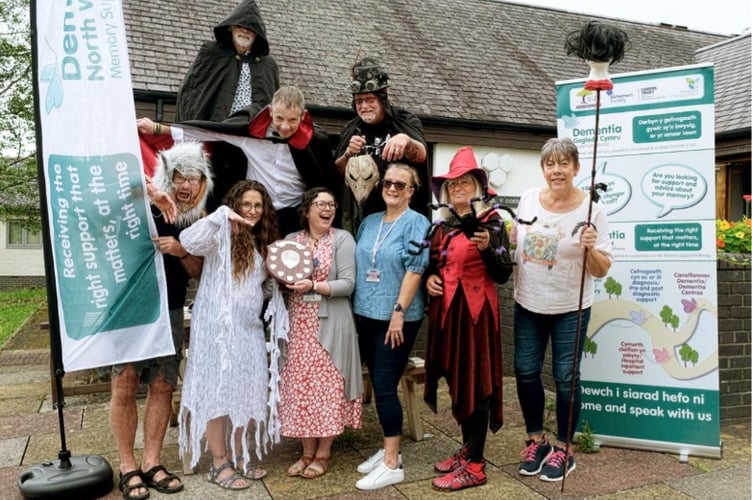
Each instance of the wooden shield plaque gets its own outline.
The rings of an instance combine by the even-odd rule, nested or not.
[[[311,250],[301,243],[289,240],[280,240],[273,243],[268,247],[269,251],[266,261],[266,267],[270,276],[285,284],[292,284],[303,279],[309,278],[313,271],[313,255]]]

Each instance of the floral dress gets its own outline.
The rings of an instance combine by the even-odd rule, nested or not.
[[[290,327],[287,349],[287,359],[281,373],[279,410],[282,435],[293,438],[324,437],[337,436],[343,432],[345,426],[359,429],[361,420],[361,397],[348,401],[344,392],[344,380],[318,338],[320,301],[305,301],[305,294],[291,292],[288,304]],[[305,230],[296,235],[295,240],[314,249],[314,270],[312,279],[319,282],[327,280],[332,264],[332,253],[333,232],[331,228],[316,245]]]

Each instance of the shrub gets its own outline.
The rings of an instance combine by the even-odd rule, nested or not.
[[[752,250],[752,219],[745,217],[736,222],[720,219],[716,220],[716,237],[718,258],[728,260],[740,260],[737,258],[733,258],[728,254],[749,254]],[[749,256],[740,258],[749,265]]]

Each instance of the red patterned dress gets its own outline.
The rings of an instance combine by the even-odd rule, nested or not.
[[[346,400],[344,390],[344,380],[332,361],[328,353],[318,340],[320,302],[304,300],[304,293],[290,293],[288,305],[290,328],[287,347],[287,359],[281,373],[279,410],[282,436],[294,438],[325,437],[338,436],[347,427],[359,428],[361,424],[361,397],[351,401]],[[294,240],[314,248],[315,268],[312,278],[316,281],[326,281],[332,265],[332,230],[330,229],[315,246],[305,230],[297,234]]]

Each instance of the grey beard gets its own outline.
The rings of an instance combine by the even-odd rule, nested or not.
[[[177,227],[181,229],[188,227],[199,219],[202,214],[202,208],[201,204],[192,207],[187,203],[177,203],[178,209],[176,218],[174,224]]]
[[[238,37],[233,37],[233,42],[236,47],[240,47],[242,53],[248,52],[251,48],[253,42],[247,39]]]

